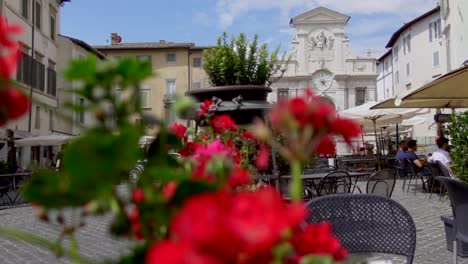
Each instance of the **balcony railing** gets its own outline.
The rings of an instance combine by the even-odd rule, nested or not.
[[[164,103],[169,104],[169,103],[173,103],[175,100],[175,94],[173,93],[167,93],[169,94],[164,94],[164,98],[163,99]]]

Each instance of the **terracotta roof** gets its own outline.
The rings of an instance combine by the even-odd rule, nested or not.
[[[117,50],[140,49],[175,49],[179,48],[188,49],[202,49],[205,47],[199,47],[194,45],[196,44],[192,43],[184,43],[164,42],[142,42],[138,43],[123,43],[112,45],[98,45],[93,47],[99,50]]]
[[[437,7],[425,13],[409,22],[404,24],[404,25],[393,34],[386,46],[386,48],[391,48],[398,39],[399,37],[402,33],[413,25],[429,16],[434,14],[440,11],[440,6],[437,6]]]
[[[391,54],[392,50],[393,49],[390,49],[386,51],[382,56],[378,58],[376,62],[377,62],[377,64],[381,62],[381,60],[382,62],[384,58]]]
[[[102,53],[97,50],[85,42],[81,40],[63,35],[59,34],[59,36],[63,37],[68,39],[77,45],[81,47],[91,53],[92,53],[98,57],[103,60],[106,59],[106,56]]]

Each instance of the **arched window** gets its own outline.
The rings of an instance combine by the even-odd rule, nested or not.
[[[325,96],[321,96],[320,99],[324,101],[326,103],[330,104],[333,108],[337,109],[336,108],[335,104],[331,98]]]

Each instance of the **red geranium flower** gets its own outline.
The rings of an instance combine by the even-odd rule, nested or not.
[[[198,112],[198,116],[204,116],[209,113],[212,108],[213,108],[214,104],[212,100],[205,100],[200,106],[200,111]]]
[[[331,137],[327,135],[321,139],[321,140],[318,146],[317,147],[317,152],[324,155],[331,155],[335,154],[336,150],[335,149],[335,145]]]
[[[164,186],[162,191],[164,198],[168,200],[172,199],[172,198],[176,192],[177,188],[177,183],[174,181],[170,181]]]
[[[267,145],[263,144],[260,148],[258,152],[257,151],[257,156],[255,162],[257,168],[261,170],[264,170],[268,169],[269,165],[269,155],[270,157],[269,149]]]
[[[149,248],[146,257],[146,264],[157,264],[161,263],[166,264],[222,264],[223,262],[217,259],[212,256],[202,253],[198,251],[192,246],[188,244],[176,243],[171,241],[165,240]]]
[[[346,250],[342,248],[339,241],[332,233],[331,224],[323,222],[325,223],[313,224],[308,225],[304,231],[293,238],[292,242],[297,254],[302,256],[309,254],[317,254],[332,255],[336,261],[343,260],[347,255]]]
[[[7,119],[15,119],[21,117],[23,114],[27,113],[30,107],[30,101],[28,97],[18,90],[10,88],[0,90],[0,124],[6,122]]]
[[[248,184],[251,180],[252,179],[250,174],[249,171],[239,168],[235,168],[228,177],[228,185],[232,188],[238,187],[241,186]]]
[[[356,122],[350,119],[342,118],[337,118],[331,123],[330,128],[331,132],[335,134],[341,135],[348,144],[352,143],[350,139],[358,137],[361,133],[361,129],[360,125]]]
[[[242,133],[242,138],[247,139],[253,140],[256,141],[256,138],[254,134],[249,131],[247,131],[247,130]]]
[[[169,129],[171,132],[175,134],[178,138],[182,139],[186,139],[186,137],[185,135],[187,131],[187,127],[181,124],[177,123],[173,123]]]
[[[136,203],[140,203],[144,201],[145,197],[144,191],[142,189],[138,188],[134,190],[132,194],[133,201]]]
[[[236,131],[237,127],[235,123],[231,118],[230,116],[226,115],[219,115],[221,116],[216,116],[212,118],[211,122],[211,126],[213,130],[214,133],[219,134],[223,133],[224,131],[228,131],[228,130],[232,131]]]
[[[184,148],[185,149],[179,150],[179,154],[183,156],[184,157],[188,157],[194,154],[197,149],[202,145],[195,142],[187,142],[187,143]]]
[[[15,35],[19,35],[22,31],[21,27],[18,25],[8,25],[6,19],[0,16],[0,50],[2,50],[2,53],[0,53],[0,77],[7,78],[11,78],[14,74],[17,69],[17,63],[19,59],[20,52],[19,51],[19,46],[18,42],[14,39]]]

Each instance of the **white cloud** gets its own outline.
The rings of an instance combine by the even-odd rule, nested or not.
[[[317,6],[323,6],[349,15],[356,14],[393,14],[407,18],[424,12],[435,6],[436,0],[346,0],[217,0],[217,11],[219,26],[224,29],[232,25],[237,18],[251,12],[260,11],[278,10],[280,19],[286,23],[291,16],[290,11],[294,9],[308,10]]]
[[[399,20],[398,18],[393,16],[389,17],[382,17],[368,18],[360,19],[349,25],[346,30],[354,36],[367,36],[384,32],[390,29],[394,29],[400,27]]]

